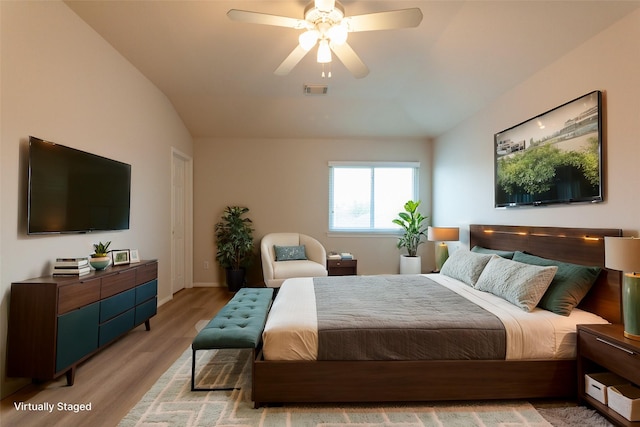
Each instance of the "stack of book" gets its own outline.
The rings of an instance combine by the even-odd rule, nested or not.
[[[87,258],[57,258],[54,263],[53,272],[53,277],[68,276],[79,276],[90,273],[91,269]]]
[[[347,252],[338,253],[334,252],[330,252],[327,256],[328,259],[333,260],[351,260],[354,258],[352,254]]]

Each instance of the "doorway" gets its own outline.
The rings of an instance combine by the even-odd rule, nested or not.
[[[186,287],[192,287],[192,192],[193,185],[192,166],[192,158],[172,147],[172,160],[171,164],[172,172],[171,210],[171,283],[172,295]]]

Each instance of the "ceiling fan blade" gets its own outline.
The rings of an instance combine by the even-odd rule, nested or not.
[[[274,72],[277,75],[283,76],[288,74],[304,57],[308,52],[307,50],[298,45],[279,66]]]
[[[357,78],[362,78],[368,75],[369,71],[368,67],[367,67],[347,42],[340,45],[333,44],[329,45],[336,55],[349,71]]]
[[[227,12],[227,16],[234,21],[249,23],[268,25],[291,28],[298,29],[306,28],[307,23],[303,20],[288,17],[242,10],[232,9]]]
[[[415,27],[419,25],[423,18],[422,11],[418,8],[405,9],[352,16],[344,19],[348,22],[348,27],[350,32],[356,32],[393,29]]]

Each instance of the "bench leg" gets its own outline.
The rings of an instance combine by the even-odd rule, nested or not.
[[[232,387],[210,388],[195,388],[195,379],[196,357],[196,351],[194,348],[192,351],[192,357],[191,380],[191,391],[227,391],[240,390],[240,387]]]

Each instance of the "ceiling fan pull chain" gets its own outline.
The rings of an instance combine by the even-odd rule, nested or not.
[[[321,73],[322,78],[326,78],[324,77],[330,78],[332,77],[331,68],[331,64],[329,63],[322,63],[322,75]],[[325,72],[325,67],[328,69],[326,73]]]

